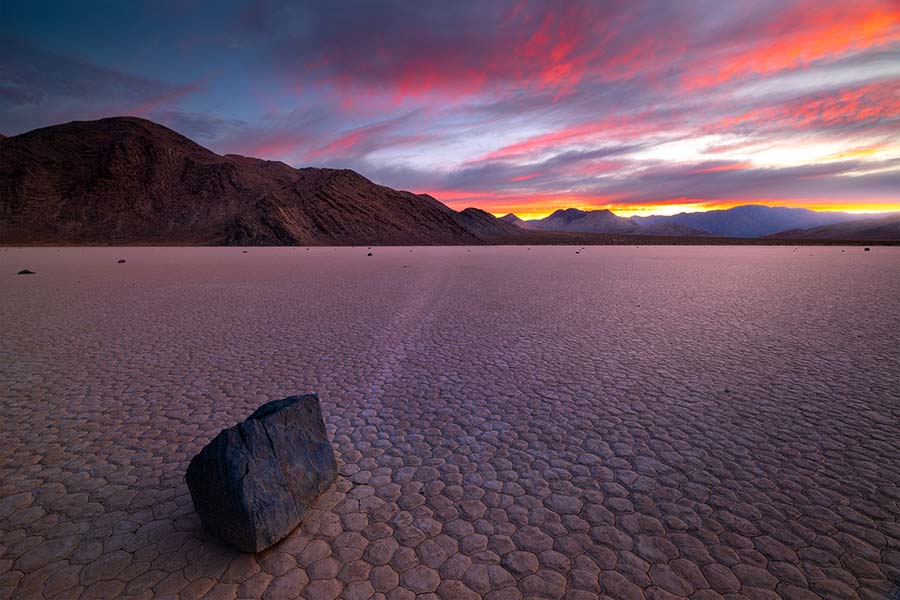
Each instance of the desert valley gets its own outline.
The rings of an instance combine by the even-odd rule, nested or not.
[[[735,2],[495,0],[491,2],[135,1],[4,0],[0,9],[0,595],[8,600],[900,600],[900,9],[893,0]]]

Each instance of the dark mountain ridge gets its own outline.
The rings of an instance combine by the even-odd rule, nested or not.
[[[518,235],[522,232],[521,228],[495,217],[491,214],[481,209],[471,207],[463,210],[457,213],[457,218],[468,230],[485,239],[489,239],[498,236]]]
[[[582,233],[627,234],[642,235],[683,236],[702,236],[709,235],[706,231],[677,223],[664,221],[652,222],[642,222],[632,218],[615,215],[612,211],[605,209],[586,211],[574,208],[558,210],[543,219],[527,221],[528,228],[544,231]]]
[[[352,170],[294,168],[283,163],[233,155],[221,156],[156,123],[130,116],[52,126],[1,140],[0,147],[0,243],[259,245],[478,244],[493,235],[509,235],[509,225],[480,210],[477,227],[470,229],[471,215],[461,215],[429,196],[396,190],[375,184]]]
[[[805,230],[811,228],[852,222],[873,217],[873,215],[861,215],[839,212],[819,212],[802,208],[772,207],[760,205],[744,205],[728,209],[691,213],[681,213],[670,216],[661,215],[625,217],[618,216],[607,209],[586,211],[573,208],[558,210],[543,219],[525,221],[524,228],[552,232],[621,234],[665,236],[717,236],[735,238],[773,237],[780,232]],[[505,221],[511,223],[522,220],[512,214],[501,217]],[[837,235],[842,230],[836,229],[832,231]]]

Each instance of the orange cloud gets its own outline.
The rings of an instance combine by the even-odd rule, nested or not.
[[[885,151],[890,149],[890,146],[884,145],[870,145],[872,146],[867,146],[850,149],[846,151],[833,154],[825,157],[828,160],[846,160],[864,158],[877,155]]]
[[[837,58],[850,53],[900,42],[900,4],[890,0],[878,0],[824,3],[818,0],[801,4],[786,12],[784,16],[770,23],[749,48],[722,56],[712,70],[687,76],[683,82],[688,89],[706,88],[740,77],[773,73],[779,71],[805,67],[814,61]]]
[[[698,167],[691,172],[695,174],[700,174],[720,172],[739,170],[752,168],[752,164],[748,162],[736,162],[734,163],[729,163],[703,167]]]

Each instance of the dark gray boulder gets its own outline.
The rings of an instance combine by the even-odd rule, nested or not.
[[[202,522],[212,534],[238,549],[247,552],[258,552],[276,543],[296,528],[317,496],[334,482],[337,474],[337,466],[332,446],[328,441],[317,395],[309,394],[269,402],[261,406],[243,422],[222,431],[192,459],[187,470],[186,479],[195,508]]]

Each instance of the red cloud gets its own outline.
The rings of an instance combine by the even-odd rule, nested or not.
[[[591,141],[601,136],[630,139],[665,129],[662,120],[652,121],[649,113],[626,116],[618,116],[595,122],[583,123],[562,128],[558,130],[535,136],[514,144],[508,145],[473,160],[469,164],[487,161],[519,157],[558,147],[563,148],[568,145]]]
[[[760,30],[754,31],[753,42],[733,50],[726,47],[715,61],[711,69],[699,68],[685,78],[684,83],[688,89],[704,88],[722,83],[738,77],[773,73],[805,66],[817,60],[834,59],[850,53],[900,42],[900,4],[889,0],[870,0],[850,2],[804,2],[779,15]]]
[[[307,152],[305,156],[305,160],[314,160],[321,157],[339,154],[351,149],[360,142],[364,135],[364,131],[360,130],[354,130],[340,136],[330,143],[315,150]]]
[[[505,12],[501,20],[490,23],[496,17],[486,4],[483,11],[449,13],[450,22],[441,22],[438,30],[433,16],[423,16],[429,9],[405,10],[396,30],[388,29],[376,37],[368,24],[353,24],[359,28],[328,31],[317,44],[318,52],[303,62],[304,72],[317,74],[319,82],[331,87],[345,101],[351,103],[362,94],[368,103],[399,104],[407,99],[439,94],[443,103],[481,93],[500,93],[508,85],[523,89],[555,91],[557,98],[572,91],[597,67],[608,41],[605,31],[618,13],[613,8],[589,2],[543,3],[518,3]]]
[[[580,82],[588,68],[589,63],[599,53],[599,48],[584,50],[589,47],[591,15],[574,3],[565,3],[545,13],[538,28],[515,52],[522,58],[523,65],[535,65],[534,73],[525,73],[537,87],[551,87],[564,94]]]
[[[514,157],[549,148],[566,143],[573,143],[602,132],[604,128],[602,123],[589,123],[564,128],[560,130],[539,135],[520,142],[503,147],[472,161],[473,163],[492,160]]]
[[[719,123],[716,128],[728,128],[750,124],[765,127],[787,127],[800,129],[825,127],[855,123],[871,122],[876,120],[900,117],[900,86],[894,79],[842,90],[836,92],[819,94],[803,97],[784,104],[751,110],[735,117],[728,118]]]

